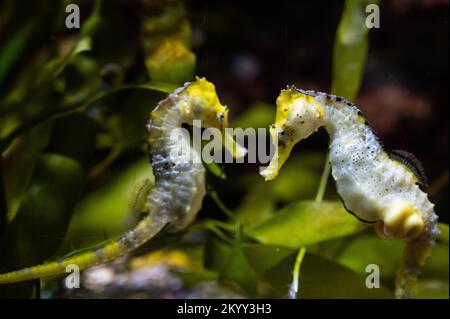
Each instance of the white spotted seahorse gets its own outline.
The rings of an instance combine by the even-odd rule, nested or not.
[[[325,128],[330,137],[329,158],[336,187],[346,209],[360,219],[369,222],[375,223],[375,230],[383,238],[404,240],[406,244],[403,256],[397,274],[395,294],[397,298],[413,298],[414,287],[420,270],[430,253],[438,233],[437,217],[434,213],[434,206],[418,186],[425,182],[420,164],[414,165],[415,159],[410,153],[400,151],[389,154],[385,152],[378,139],[357,107],[341,97],[319,92],[302,90],[291,87],[282,91],[277,100],[276,120],[269,130],[275,145],[276,151],[269,165],[260,173],[267,181],[275,178],[281,167],[288,157],[294,145],[309,136],[321,127]]]
[[[174,139],[171,135],[174,129],[180,128],[184,124],[192,124],[194,120],[200,120],[203,127],[211,127],[223,129],[227,126],[228,118],[228,108],[220,103],[216,93],[214,85],[203,78],[197,78],[194,82],[188,83],[176,90],[165,99],[161,101],[151,113],[147,127],[148,131],[148,143],[152,167],[156,182],[146,201],[144,212],[148,214],[137,225],[134,229],[127,232],[116,241],[112,241],[101,248],[61,260],[6,273],[0,275],[0,284],[10,283],[64,274],[67,265],[76,264],[82,269],[98,264],[104,263],[125,255],[152,238],[165,226],[170,224],[178,228],[183,228],[193,221],[201,207],[203,198],[205,194],[205,170],[200,160],[200,153],[190,146],[189,136],[183,135],[182,138]],[[246,150],[235,143],[230,135],[225,135],[226,146],[233,147],[233,155],[238,156],[244,155]],[[186,149],[188,152],[179,152]]]

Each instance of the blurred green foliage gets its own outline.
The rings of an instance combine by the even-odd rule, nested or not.
[[[307,245],[310,245],[337,237],[346,236],[361,231],[366,225],[360,222],[348,213],[339,202],[325,202],[317,203],[313,201],[303,201],[287,205],[278,212],[274,213],[274,217],[267,220],[256,228],[249,230],[249,233],[260,242],[268,244],[277,244],[295,248]],[[297,230],[304,228],[301,233]],[[302,225],[308,225],[307,228]],[[326,229],[326,232],[322,231]]]
[[[191,29],[182,1],[135,1],[125,5],[119,1],[76,1],[86,13],[79,33],[64,28],[64,6],[69,1],[48,1],[33,8],[38,14],[20,16],[17,1],[5,0],[0,9],[0,143],[3,185],[0,189],[0,215],[3,225],[0,229],[0,271],[12,270],[92,247],[133,227],[139,219],[142,199],[154,182],[145,143],[145,124],[148,114],[163,96],[194,76],[196,59],[191,49]],[[385,241],[375,236],[371,227],[346,212],[330,185],[326,201],[313,201],[318,189],[326,187],[320,180],[325,153],[303,151],[294,152],[275,181],[267,183],[250,169],[244,173],[231,166],[207,165],[209,193],[197,220],[188,228],[175,234],[162,234],[141,250],[180,249],[191,262],[191,266],[178,271],[186,286],[205,280],[217,280],[250,297],[287,297],[298,250],[306,246],[306,254],[300,266],[299,298],[393,298],[393,283],[403,244],[399,242]],[[347,1],[335,37],[332,91],[353,100],[359,88],[368,48],[367,31],[363,24],[365,1]],[[437,245],[419,280],[418,298],[448,298],[448,226],[440,225],[442,232]],[[248,107],[233,123],[240,127],[266,127],[274,120],[274,105],[258,102]],[[1,297],[29,297],[32,292],[32,283],[0,286]],[[364,284],[367,264],[378,264],[381,269],[381,289],[367,289]]]
[[[358,92],[362,81],[368,49],[368,36],[369,28],[366,27],[365,23],[367,16],[365,9],[368,4],[377,4],[379,1],[353,0],[346,0],[339,25],[337,29],[333,53],[333,78],[331,91],[336,94],[342,96],[351,101],[354,100]]]

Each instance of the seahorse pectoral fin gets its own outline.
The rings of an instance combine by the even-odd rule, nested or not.
[[[277,176],[279,171],[289,156],[295,143],[291,142],[287,143],[280,140],[278,140],[278,134],[277,130],[275,126],[270,126],[270,133],[271,137],[274,147],[274,154],[268,166],[259,173],[265,178],[265,182],[273,179]]]
[[[150,204],[147,202],[147,198],[154,186],[154,181],[149,179],[145,179],[137,183],[136,187],[133,191],[131,197],[131,201],[129,205],[129,209],[133,216],[141,219],[143,212],[149,211],[149,207],[145,207]]]

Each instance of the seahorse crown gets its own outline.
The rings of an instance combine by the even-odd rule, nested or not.
[[[188,119],[187,122],[191,122],[193,120],[202,120],[202,127],[213,127],[223,129],[228,126],[228,107],[222,105],[217,95],[214,84],[208,81],[204,78],[197,77],[195,81],[189,84],[184,92],[180,94],[181,96],[185,95],[186,99],[183,101],[185,102],[182,108],[182,112],[185,112]]]

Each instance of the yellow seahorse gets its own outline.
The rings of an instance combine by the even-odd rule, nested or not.
[[[194,120],[200,120],[202,126],[223,129],[228,125],[228,108],[220,103],[213,84],[202,78],[197,78],[194,82],[186,84],[169,95],[151,112],[147,127],[148,131],[148,144],[155,181],[155,185],[146,200],[145,211],[149,214],[140,221],[134,229],[127,232],[116,241],[111,242],[99,249],[64,259],[7,273],[0,274],[0,284],[10,283],[64,274],[68,265],[75,264],[81,269],[110,261],[128,253],[149,240],[154,236],[165,226],[170,224],[178,228],[183,228],[193,221],[201,207],[203,198],[205,194],[205,171],[197,150],[190,146],[189,136],[182,136],[178,139],[174,139],[171,135],[174,129],[179,128],[185,123],[192,124]],[[238,157],[245,154],[246,150],[235,143],[231,136],[225,135],[227,141],[225,145],[233,147],[233,156]]]
[[[414,157],[410,154],[402,151],[391,154],[386,153],[378,139],[357,107],[341,97],[319,92],[302,90],[291,87],[282,91],[277,100],[276,122],[269,129],[275,145],[276,151],[268,167],[260,173],[267,181],[275,178],[282,165],[287,159],[294,145],[309,136],[321,127],[325,128],[330,136],[329,155],[333,178],[335,179],[337,190],[347,210],[362,220],[375,223],[375,231],[384,238],[405,240],[406,244],[401,263],[397,274],[395,294],[397,298],[413,298],[414,287],[420,270],[430,253],[438,233],[437,217],[434,213],[434,206],[418,185],[423,183],[423,172],[420,165],[413,165]]]

